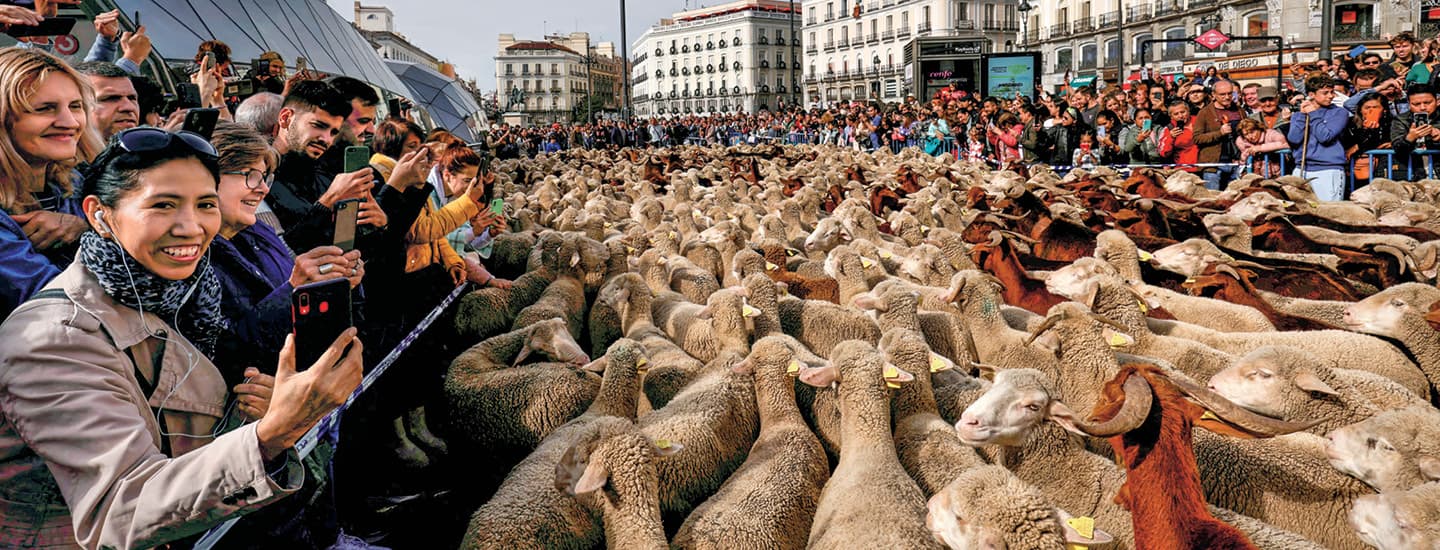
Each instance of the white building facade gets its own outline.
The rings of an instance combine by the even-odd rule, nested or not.
[[[926,95],[954,80],[969,90],[978,90],[981,54],[1015,50],[1021,18],[1016,0],[805,0],[804,9],[805,88],[807,105],[822,105],[852,99],[871,99],[898,103],[906,94]]]
[[[1143,67],[1156,78],[1189,77],[1212,66],[1239,81],[1276,85],[1277,67],[1285,80],[1292,76],[1277,60],[1277,41],[1244,38],[1267,36],[1284,38],[1284,64],[1311,63],[1317,59],[1322,24],[1321,2],[1308,0],[1165,0],[1138,2],[1127,0],[1038,0],[1028,16],[1020,45],[1043,53],[1043,84],[1052,90],[1063,82],[1068,71],[1073,80],[1105,79],[1111,85],[1138,72]],[[1418,31],[1421,39],[1435,35],[1437,25],[1422,20],[1421,2],[1413,0],[1335,0],[1331,33],[1333,55],[1343,53],[1357,45],[1366,44],[1370,50],[1387,50],[1386,37],[1405,31]],[[1190,40],[1211,29],[1217,29],[1234,39],[1213,51]],[[1151,43],[1142,58],[1141,49],[1146,40],[1174,40]]]
[[[504,112],[524,113],[529,121],[540,123],[571,121],[575,119],[575,106],[582,105],[588,92],[586,57],[579,52],[588,46],[588,33],[577,33],[585,44],[578,50],[570,47],[571,37],[557,37],[553,40],[535,41],[517,40],[513,34],[500,34],[495,61],[499,108]],[[520,102],[516,103],[511,99],[517,96],[516,89]]]
[[[413,44],[403,35],[395,31],[395,16],[389,8],[384,6],[364,6],[358,0],[354,4],[354,25],[367,40],[372,44],[383,59],[391,59],[425,65],[439,70],[442,62],[433,55]]]
[[[749,113],[797,104],[799,100],[800,52],[798,16],[790,12],[791,2],[779,0],[741,0],[708,8],[681,12],[649,29],[635,42],[631,76],[635,116],[643,117],[744,112]],[[800,2],[794,4],[798,13]]]

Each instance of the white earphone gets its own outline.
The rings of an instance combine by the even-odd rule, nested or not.
[[[105,214],[104,210],[97,210],[94,215],[94,219],[99,229],[103,231],[106,235],[101,235],[107,237],[114,234],[113,230],[108,225],[104,220]]]

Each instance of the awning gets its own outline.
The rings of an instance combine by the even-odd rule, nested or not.
[[[475,142],[480,139],[473,129],[489,127],[481,109],[471,93],[457,81],[428,66],[404,61],[384,60],[385,64],[410,91],[406,95],[411,98],[428,113],[435,127],[447,130],[468,142]]]
[[[1070,82],[1070,87],[1073,89],[1093,85],[1097,78],[1094,74],[1089,76],[1082,76],[1073,78]]]
[[[289,66],[293,67],[296,57],[306,57],[310,68],[329,74],[354,77],[395,94],[408,96],[408,90],[385,65],[371,44],[348,22],[321,0],[240,0],[221,2],[206,0],[112,0],[126,19],[138,11],[156,52],[170,62],[192,62],[198,43],[213,39],[222,41],[230,47],[232,61],[244,64],[270,50],[281,54]]]

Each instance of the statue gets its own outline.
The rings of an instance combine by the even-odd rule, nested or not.
[[[506,107],[507,112],[513,110],[514,106],[518,104],[523,108],[526,102],[525,91],[519,88],[512,88],[509,93],[509,101]]]

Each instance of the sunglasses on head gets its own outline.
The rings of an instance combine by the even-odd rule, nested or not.
[[[141,153],[159,151],[171,146],[177,140],[192,151],[200,154],[218,158],[218,153],[210,143],[202,136],[193,132],[183,130],[172,133],[159,128],[149,127],[138,127],[124,130],[115,135],[112,147],[118,147],[125,152],[132,153]]]

